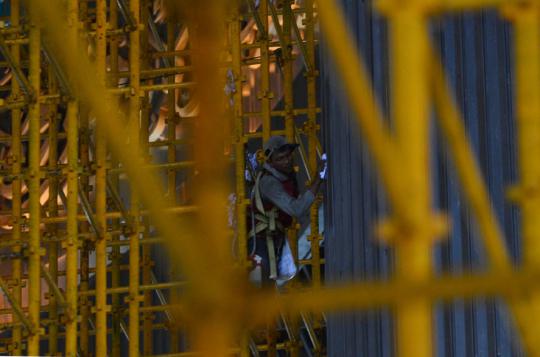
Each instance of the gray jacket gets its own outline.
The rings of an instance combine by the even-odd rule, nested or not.
[[[265,163],[264,167],[270,174],[268,175],[264,175],[261,179],[259,188],[261,193],[262,198],[271,202],[286,214],[299,219],[310,211],[308,210],[315,199],[314,194],[309,190],[295,198],[291,196],[285,191],[281,182],[285,181],[289,178]]]

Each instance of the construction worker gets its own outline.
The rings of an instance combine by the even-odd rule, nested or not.
[[[260,278],[263,286],[272,285],[273,281],[290,273],[280,272],[280,263],[283,247],[287,248],[285,230],[291,226],[293,218],[299,218],[306,214],[314,200],[323,180],[322,175],[317,175],[309,187],[303,194],[299,194],[297,181],[293,163],[293,154],[298,145],[289,143],[281,136],[274,136],[264,143],[263,147],[266,160],[262,168],[257,174],[252,194],[251,213],[251,223],[247,226],[251,228],[249,246],[252,259],[261,272]]]

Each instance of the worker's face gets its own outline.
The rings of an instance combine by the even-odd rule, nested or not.
[[[285,174],[289,174],[294,171],[293,158],[293,152],[290,150],[286,150],[286,151],[274,153],[269,161],[270,165],[277,170]]]

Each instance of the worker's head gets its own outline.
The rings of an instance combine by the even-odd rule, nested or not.
[[[298,146],[298,144],[294,144],[288,143],[284,137],[280,136],[273,136],[266,141],[263,148],[267,161],[267,163],[275,169],[283,173],[288,174],[292,173],[294,170],[293,160],[292,155],[294,151]]]

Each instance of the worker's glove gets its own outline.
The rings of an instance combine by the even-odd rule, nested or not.
[[[327,156],[325,152],[321,157],[321,159],[324,164],[322,170],[320,170],[319,175],[319,177],[323,180],[325,180],[327,177]]]

